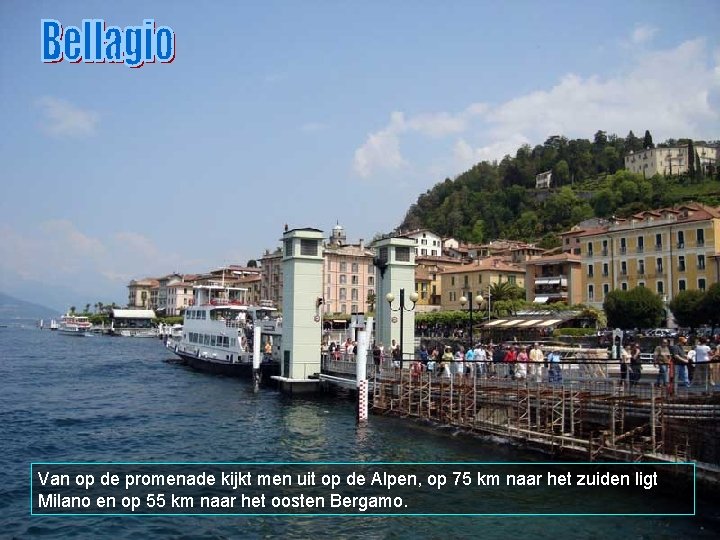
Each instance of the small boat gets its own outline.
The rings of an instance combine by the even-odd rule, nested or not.
[[[87,317],[68,314],[61,317],[57,330],[60,334],[69,335],[84,337],[90,332],[92,325]]]

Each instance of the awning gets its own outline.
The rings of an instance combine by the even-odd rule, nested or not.
[[[549,296],[536,296],[534,300],[533,299],[533,303],[547,303],[549,299]]]
[[[509,327],[514,326],[522,322],[524,320],[520,319],[512,319],[514,320],[510,320],[501,325],[503,327]]]
[[[503,323],[507,322],[507,320],[503,319],[498,319],[487,323],[485,326],[496,326]]]
[[[542,321],[537,319],[534,319],[530,320],[525,320],[517,326],[522,327],[530,327]]]
[[[535,285],[557,285],[561,284],[561,279],[559,278],[547,277],[549,278],[537,278],[535,281]]]
[[[550,319],[542,322],[537,325],[539,327],[545,327],[553,325],[563,321],[560,319]]]

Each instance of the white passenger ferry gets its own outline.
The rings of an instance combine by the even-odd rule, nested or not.
[[[60,321],[57,328],[57,331],[62,334],[84,337],[90,332],[92,325],[87,317],[83,316],[78,316],[71,314],[66,314],[60,318]]]
[[[279,354],[282,329],[282,321],[275,308],[242,304],[242,293],[247,289],[213,285],[194,286],[194,305],[185,310],[182,338],[174,345],[174,352],[194,369],[233,376],[248,376],[252,375],[254,327],[261,327],[261,340],[260,349],[262,358],[261,369],[263,376],[279,374]],[[271,350],[270,354],[265,353],[266,346]]]

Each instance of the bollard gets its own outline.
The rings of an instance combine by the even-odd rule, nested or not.
[[[357,409],[356,420],[358,425],[366,423],[368,418],[368,391],[367,368],[368,335],[367,331],[362,330],[357,332],[358,352],[356,358],[357,405]]]

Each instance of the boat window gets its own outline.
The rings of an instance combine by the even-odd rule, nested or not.
[[[216,346],[216,336],[214,335],[212,335],[210,341],[210,345],[212,346]]]
[[[203,336],[203,341],[204,345],[209,345],[210,343],[210,336],[205,334]]]

